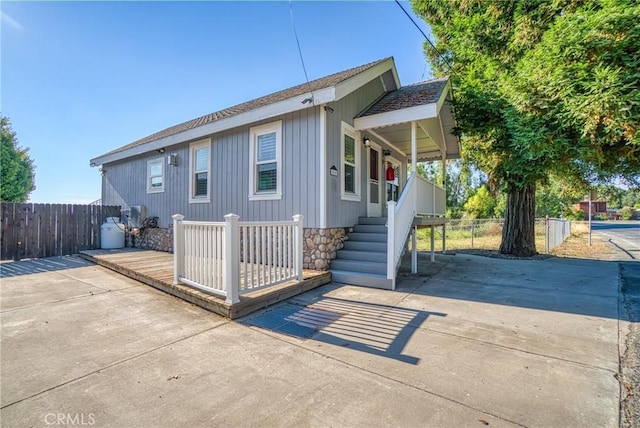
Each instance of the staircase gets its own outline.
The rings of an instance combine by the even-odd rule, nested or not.
[[[367,218],[361,217],[353,232],[348,234],[348,240],[345,241],[343,249],[338,251],[335,259],[331,261],[332,281],[341,283],[387,289],[392,289],[393,281],[387,278],[387,233],[386,218]]]

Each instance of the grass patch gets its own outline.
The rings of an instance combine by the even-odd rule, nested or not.
[[[446,227],[446,246],[447,250],[483,249],[488,250],[498,250],[501,245],[503,221],[499,220],[460,220],[458,221],[451,221]],[[431,229],[427,227],[418,230],[418,237],[417,246],[419,251],[430,251]],[[546,248],[545,237],[545,230],[544,221],[536,221],[535,235],[536,247],[539,252],[544,252]],[[437,226],[434,230],[434,243],[435,251],[442,251],[442,228]]]

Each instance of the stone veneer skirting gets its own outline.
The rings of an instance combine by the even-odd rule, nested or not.
[[[303,269],[327,270],[330,266],[330,261],[336,257],[336,252],[343,248],[349,228],[328,228],[324,229],[314,228],[304,228],[303,251]]]
[[[330,261],[336,257],[336,252],[343,248],[347,233],[350,231],[350,228],[328,228],[324,229],[316,228],[305,228],[303,240],[303,269],[326,270],[330,268]],[[144,228],[127,234],[126,246],[144,249],[168,252],[173,252],[173,229],[153,228]]]
[[[129,247],[168,252],[173,252],[173,229],[171,228],[166,229],[160,228],[145,228],[143,229],[135,230],[127,234],[126,246]]]

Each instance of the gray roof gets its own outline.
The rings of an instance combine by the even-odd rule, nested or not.
[[[218,111],[203,116],[165,129],[101,155],[100,157],[106,156],[149,143],[156,140],[176,134],[213,122],[224,119],[249,111],[313,91],[331,87],[336,85],[346,80],[392,58],[389,57],[343,71],[280,91]]]
[[[402,87],[394,91],[388,93],[363,112],[357,116],[362,117],[394,111],[428,104],[435,103],[439,100],[448,81],[448,76],[436,79],[422,82]]]

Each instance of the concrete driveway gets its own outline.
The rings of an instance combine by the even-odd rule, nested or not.
[[[2,264],[1,297],[1,420],[3,426],[181,427],[186,426],[313,426],[378,427],[469,426],[618,427],[620,394],[618,380],[619,331],[626,331],[625,320],[621,322],[617,263],[552,258],[543,260],[505,260],[466,255],[440,256],[430,276],[404,277],[397,292],[329,284],[234,323],[117,274],[72,257]]]

